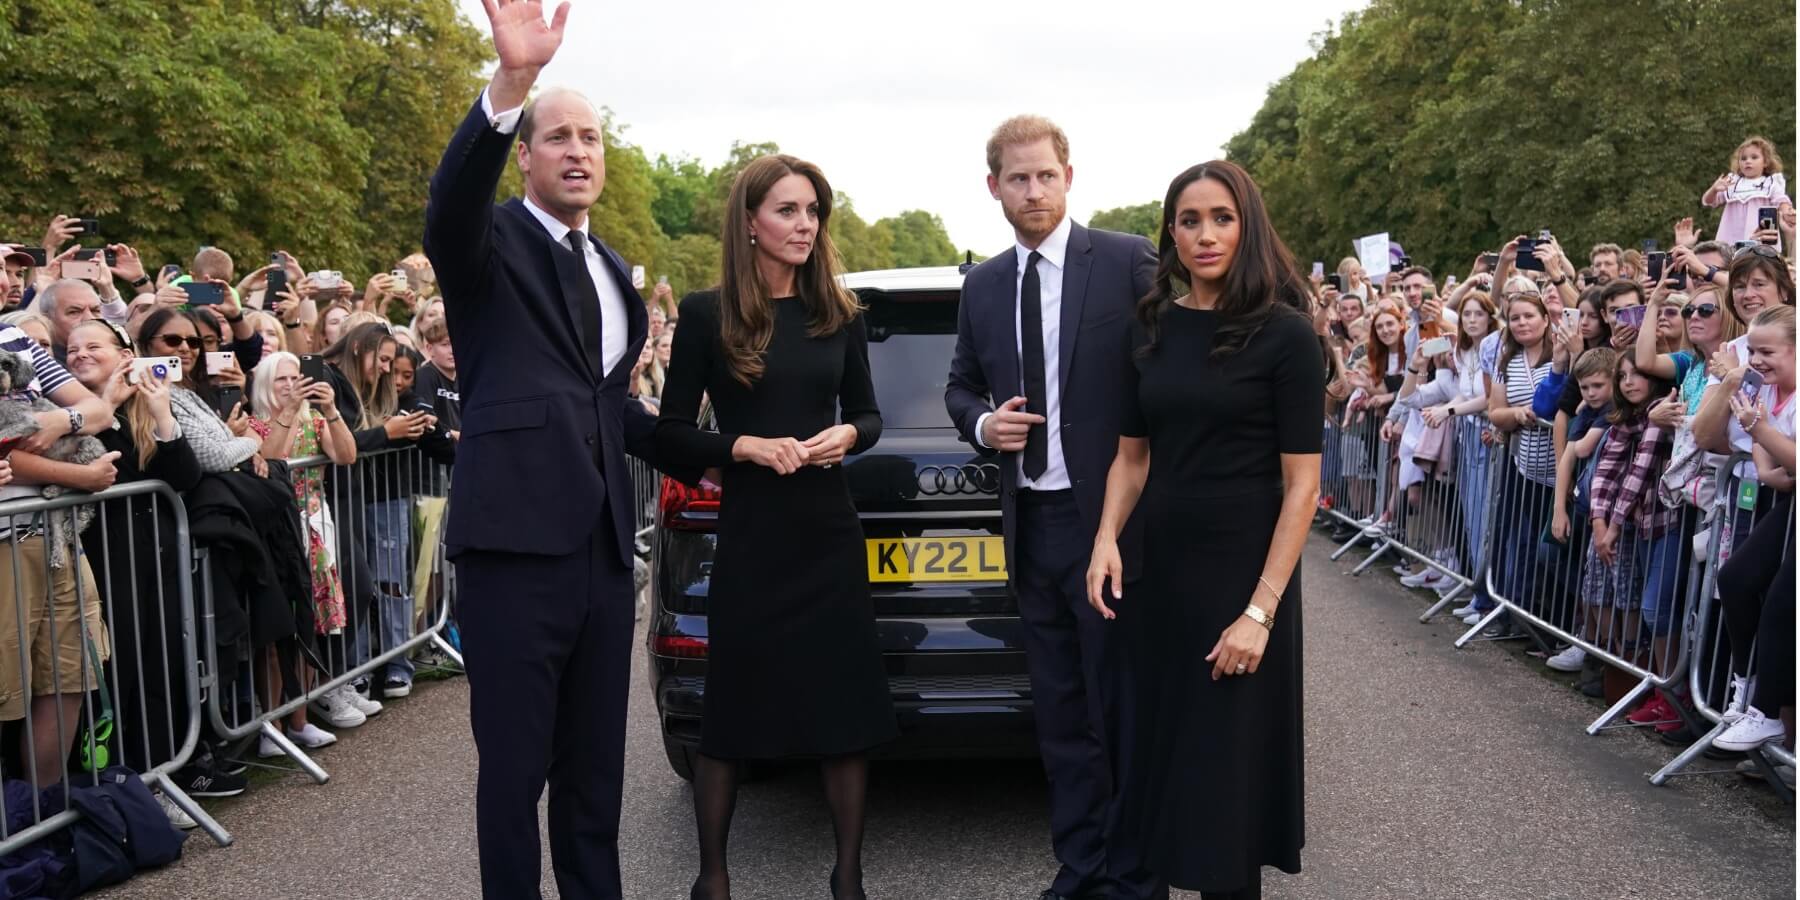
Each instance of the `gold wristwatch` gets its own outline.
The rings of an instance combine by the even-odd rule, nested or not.
[[[1275,615],[1264,611],[1253,604],[1248,604],[1242,615],[1268,630],[1272,630]]]

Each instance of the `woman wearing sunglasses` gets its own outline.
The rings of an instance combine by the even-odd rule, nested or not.
[[[262,441],[251,428],[241,402],[226,412],[229,418],[224,420],[215,412],[216,396],[202,369],[205,345],[197,315],[191,311],[163,308],[153,312],[144,320],[138,334],[137,353],[144,357],[175,357],[181,362],[182,380],[170,385],[170,398],[175,418],[205,473],[230,471],[248,462],[259,476],[267,476],[268,468],[260,453]]]
[[[1654,316],[1659,320],[1673,312],[1681,321],[1686,339],[1684,348],[1668,353],[1657,353],[1658,337],[1654,329],[1641,329],[1636,338],[1634,365],[1646,376],[1675,382],[1679,388],[1679,403],[1660,404],[1651,413],[1652,422],[1666,428],[1684,425],[1687,417],[1697,412],[1707,384],[1707,362],[1725,343],[1743,334],[1743,326],[1713,287],[1703,287],[1692,294],[1670,291],[1666,280],[1649,298],[1646,320]]]

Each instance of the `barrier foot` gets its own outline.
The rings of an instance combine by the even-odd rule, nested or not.
[[[270,722],[264,721],[261,727],[261,735],[271,740],[309,776],[318,784],[326,784],[329,779],[328,773],[306,754],[284,734]]]
[[[1355,567],[1349,574],[1353,576],[1359,576],[1366,570],[1374,565],[1394,547],[1396,542],[1392,538],[1383,537],[1380,544],[1371,552],[1369,556]]]
[[[1438,615],[1452,604],[1460,600],[1471,586],[1467,584],[1460,584],[1448,594],[1441,595],[1439,600],[1427,609],[1417,620],[1422,624],[1428,624],[1430,620]]]
[[[441,633],[433,633],[430,640],[431,645],[451,659],[458,667],[467,670],[461,653],[454,648],[442,637]]]
[[[1628,692],[1616,703],[1586,728],[1586,733],[1591,736],[1596,735],[1616,718],[1622,715],[1655,685],[1652,678],[1644,678]]]
[[[222,847],[230,846],[234,840],[231,834],[226,830],[197,803],[165,777],[156,775],[147,785],[163,794],[179,809],[192,819],[216,844]]]
[[[1758,768],[1763,774],[1766,783],[1780,795],[1787,804],[1793,805],[1795,801],[1795,794],[1779,776],[1776,770],[1776,764],[1762,748],[1750,753],[1750,758],[1754,760]]]
[[[1478,622],[1456,640],[1452,645],[1458,649],[1462,649],[1470,642],[1474,640],[1507,609],[1504,605],[1496,605],[1493,609],[1489,610]]]
[[[1650,777],[1650,783],[1657,786],[1662,786],[1672,777],[1678,774],[1683,774],[1683,770],[1703,753],[1706,747],[1710,746],[1713,740],[1729,726],[1721,721],[1676,757]]]

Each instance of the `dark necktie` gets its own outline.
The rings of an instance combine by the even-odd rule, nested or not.
[[[1020,288],[1021,351],[1027,412],[1040,416],[1047,416],[1047,396],[1044,341],[1039,278],[1037,267],[1041,255],[1034,250],[1028,257]],[[1023,458],[1023,471],[1026,477],[1035,481],[1042,476],[1047,466],[1047,425],[1037,424],[1029,427]]]
[[[586,265],[585,234],[577,230],[570,230],[566,236],[566,243],[579,259],[581,283],[588,288],[578,304],[583,332],[581,344],[600,368],[605,364],[601,354],[593,351],[597,348],[603,348],[602,327],[597,289]],[[606,373],[597,369],[595,375],[602,378]]]

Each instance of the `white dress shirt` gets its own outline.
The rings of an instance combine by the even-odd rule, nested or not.
[[[630,320],[625,298],[609,270],[608,264],[587,234],[588,221],[585,216],[577,230],[583,235],[584,261],[599,300],[602,329],[602,376],[611,372],[625,354]],[[510,134],[517,130],[523,110],[523,106],[495,113],[484,88],[481,98],[482,110],[495,130],[503,134]],[[558,244],[567,247],[567,236],[571,229],[542,209],[528,197],[523,201],[526,208]]]
[[[1072,486],[1060,439],[1061,422],[1060,405],[1060,362],[1059,355],[1062,290],[1068,239],[1073,222],[1066,216],[1035,250],[1040,256],[1037,266],[1040,289],[1040,308],[1044,347],[1044,370],[1046,386],[1045,407],[1047,450],[1046,467],[1040,478],[1033,480],[1024,475],[1022,453],[1014,464],[1019,466],[1019,484],[1021,488],[1044,491],[1065,490]],[[1026,265],[1033,250],[1020,244],[1015,247],[1017,258],[1014,288],[1015,351],[1019,353],[1021,381],[1016,387],[1018,395],[1023,396],[1022,326],[1019,311],[1020,294]],[[979,440],[990,412],[978,417],[975,434]],[[995,399],[1002,399],[1003,386],[995,386]]]

